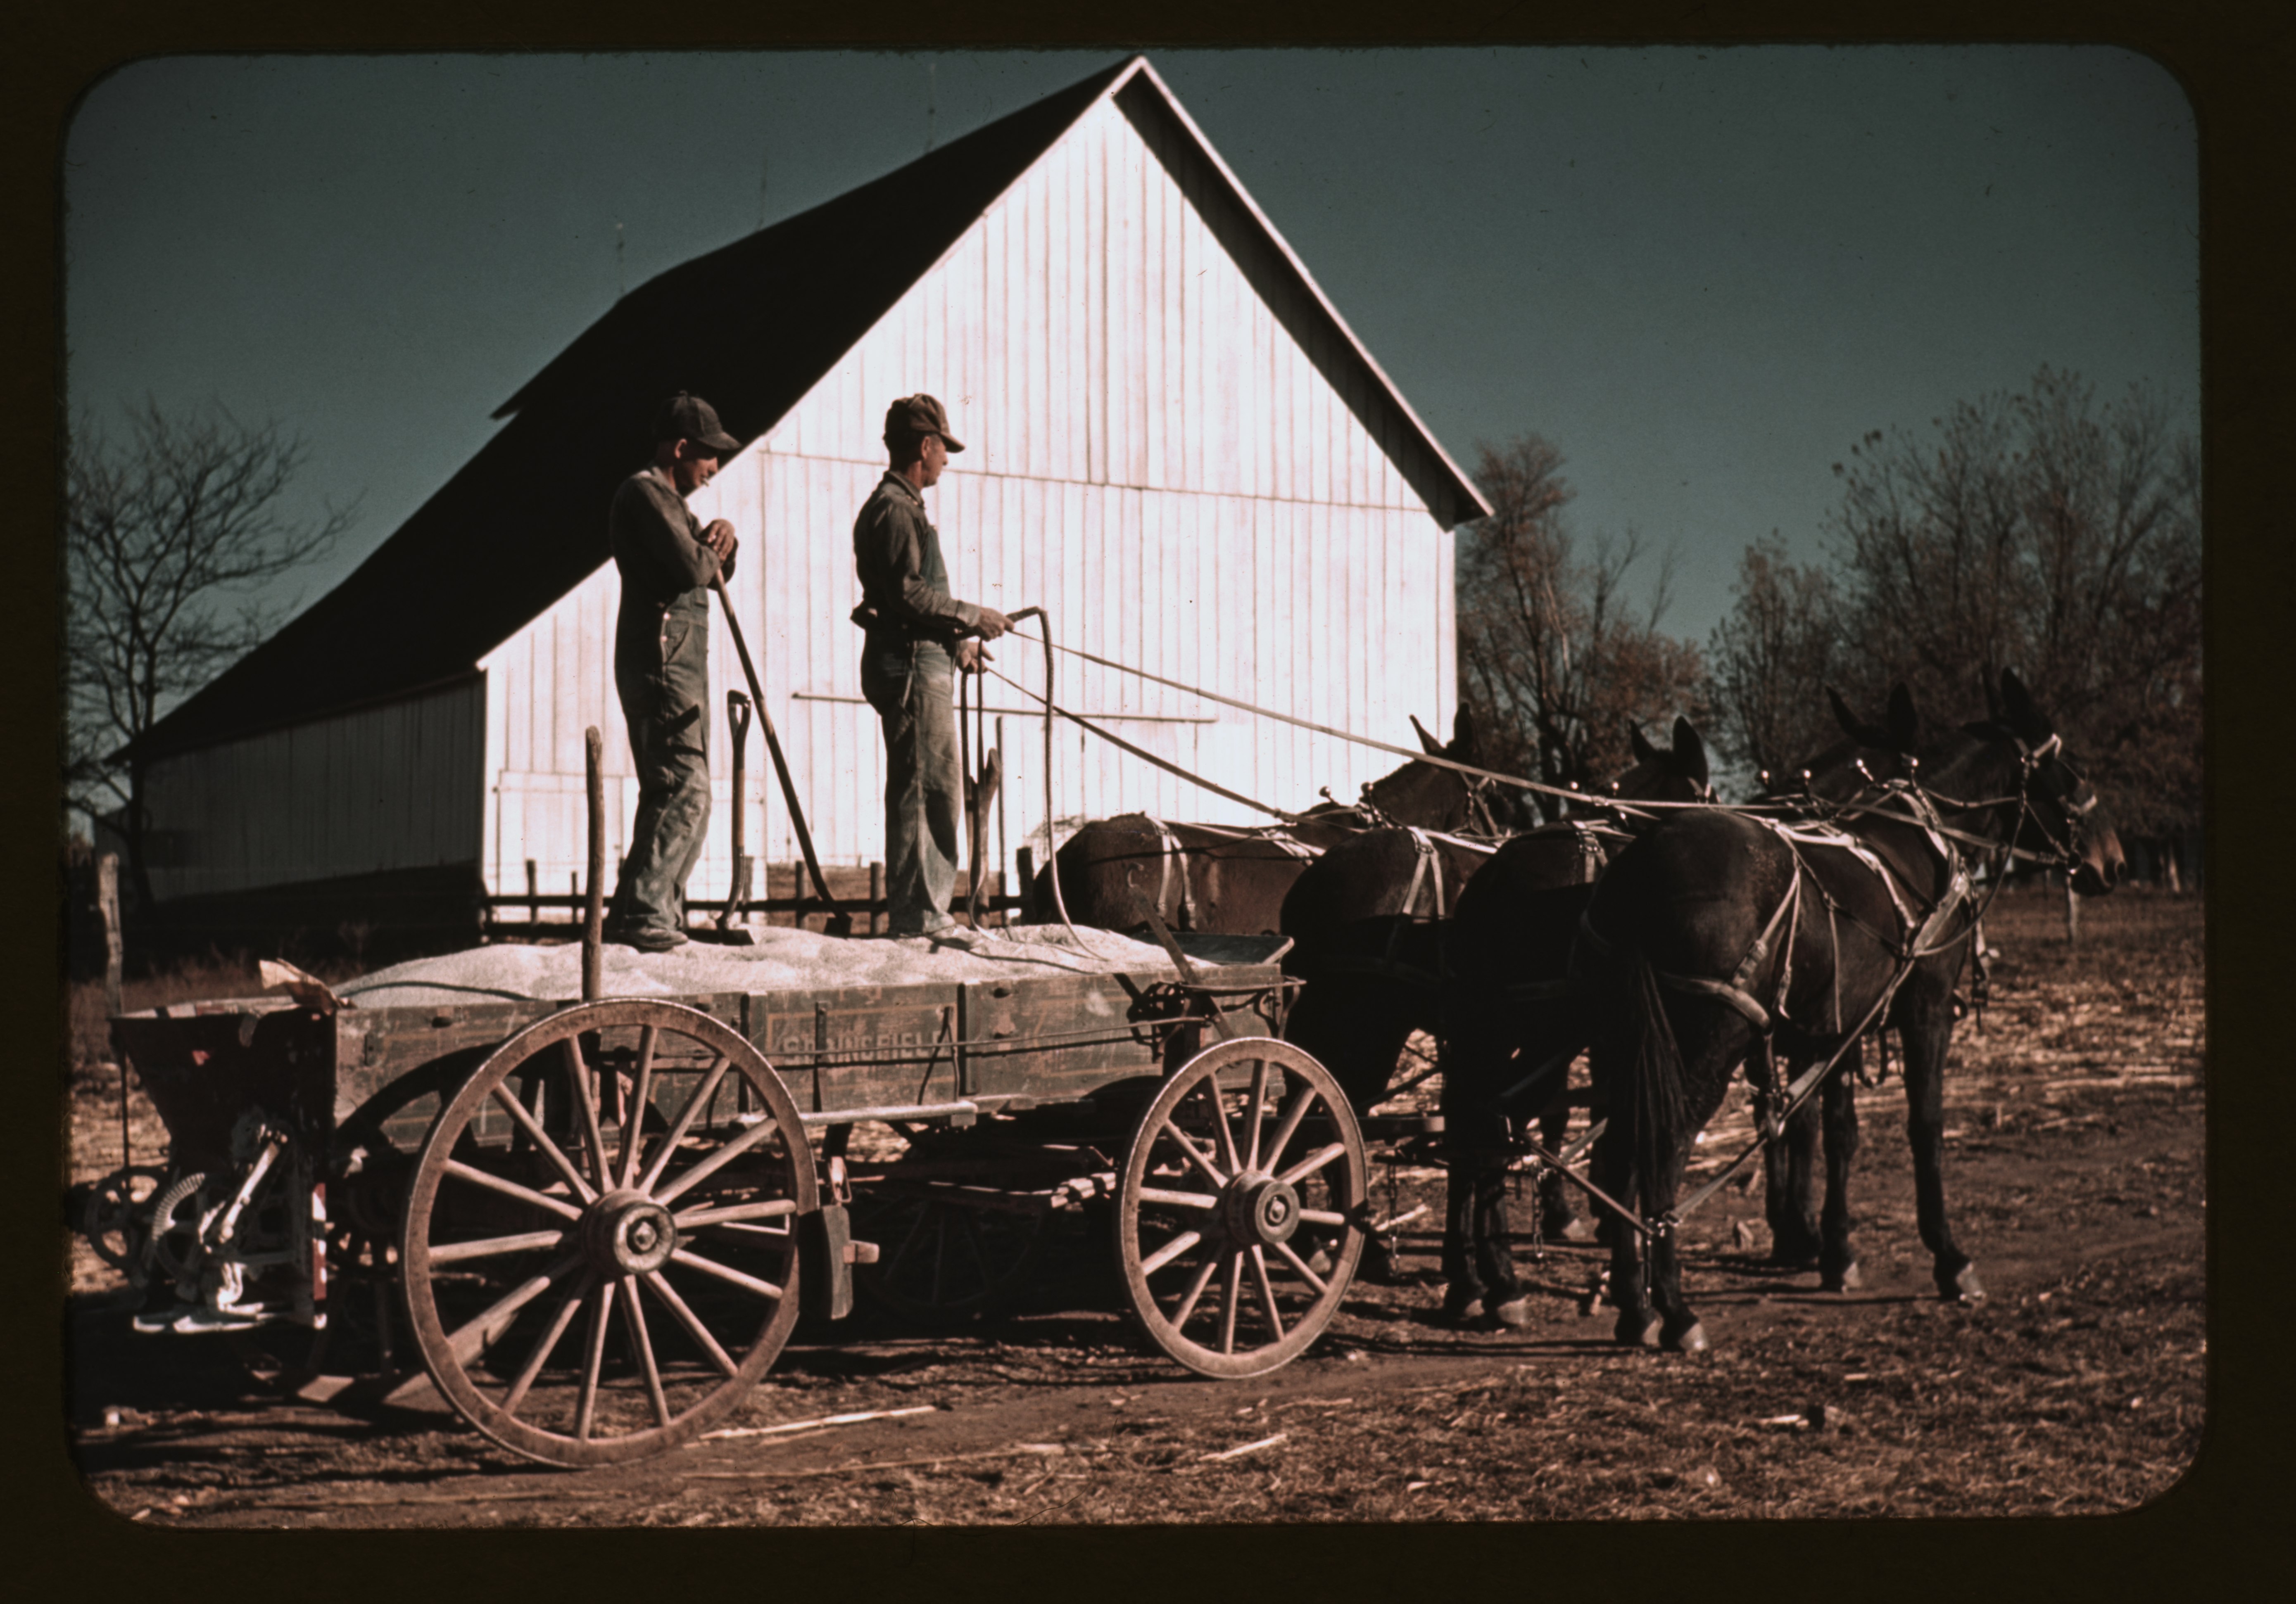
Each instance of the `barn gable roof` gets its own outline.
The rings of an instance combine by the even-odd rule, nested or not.
[[[728,431],[747,444],[769,431],[1095,102],[1121,93],[1128,113],[1170,119],[1343,343],[1424,450],[1418,488],[1445,526],[1489,511],[1144,59],[1137,55],[996,121],[830,201],[664,272],[623,297],[496,411],[504,429],[344,581],[154,726],[140,745],[144,758],[188,750],[400,697],[467,677],[485,656],[580,584],[609,557],[603,511],[614,487],[649,454],[652,415],[661,396],[684,389],[710,398]],[[720,309],[698,336],[690,313],[696,306]]]

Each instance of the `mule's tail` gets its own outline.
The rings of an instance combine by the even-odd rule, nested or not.
[[[1682,1055],[1664,1007],[1656,970],[1641,952],[1630,950],[1619,953],[1597,993],[1598,1052],[1608,1116],[1622,1152],[1632,1155],[1638,1183],[1635,1203],[1648,1221],[1660,1197],[1660,1183],[1684,1138],[1686,1104]]]

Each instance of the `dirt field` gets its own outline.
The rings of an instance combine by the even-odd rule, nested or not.
[[[2193,1458],[2204,1420],[2202,904],[2136,888],[2086,905],[2079,942],[2066,942],[2061,901],[2043,893],[2005,896],[1987,928],[1997,958],[1992,1008],[1958,1035],[1948,1091],[1948,1199],[1990,1297],[1967,1307],[1938,1302],[1915,1233],[1898,1081],[1861,1093],[1865,1133],[1856,1196],[1864,1289],[1823,1296],[1814,1277],[1762,1268],[1759,1192],[1725,1191],[1687,1226],[1688,1283],[1714,1346],[1697,1358],[1620,1351],[1608,1341],[1609,1311],[1579,1313],[1595,1249],[1551,1247],[1531,1272],[1549,1297],[1529,1330],[1464,1334],[1438,1326],[1432,1245],[1404,1261],[1403,1285],[1357,1287],[1341,1315],[1308,1356],[1258,1383],[1196,1380],[1130,1335],[1102,1256],[1078,1240],[1012,1318],[963,1338],[917,1338],[872,1314],[800,1334],[733,1426],[744,1430],[865,1413],[879,1418],[710,1440],[636,1468],[566,1473],[521,1461],[441,1412],[357,1416],[276,1399],[246,1379],[225,1338],[137,1337],[117,1279],[87,1254],[75,1260],[68,1420],[77,1458],[95,1496],[131,1520],[172,1526],[337,1527],[1408,1521],[2101,1513],[2131,1509],[2169,1490]],[[119,1162],[118,1079],[92,1063],[74,1074],[74,1174],[90,1179]],[[1716,1164],[1746,1138],[1743,1101],[1734,1098],[1701,1150]],[[1391,1177],[1401,1206],[1441,1200],[1435,1171],[1406,1168]],[[136,1157],[155,1159],[160,1133],[140,1109]]]

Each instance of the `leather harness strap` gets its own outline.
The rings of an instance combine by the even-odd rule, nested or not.
[[[1183,928],[1194,929],[1198,925],[1190,880],[1185,850],[1170,827],[1159,818],[1143,814],[1159,834],[1160,844],[1159,888],[1155,906],[1161,911],[1170,887],[1176,859],[1177,863],[1180,886],[1179,921]]]

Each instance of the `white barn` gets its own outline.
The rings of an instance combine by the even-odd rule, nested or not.
[[[961,597],[1049,610],[1056,638],[1152,673],[1406,745],[1410,716],[1447,729],[1456,699],[1451,528],[1488,511],[1144,60],[1135,57],[831,202],[666,273],[624,299],[505,405],[503,432],[347,581],[157,728],[145,745],[154,897],[210,926],[456,924],[488,893],[567,890],[585,859],[583,729],[605,732],[610,851],[619,853],[636,797],[610,666],[618,579],[603,543],[607,496],[650,451],[645,425],[660,396],[683,387],[710,398],[745,447],[690,504],[735,524],[743,547],[731,590],[824,862],[857,865],[882,856],[881,747],[859,688],[850,521],[885,466],[878,430],[890,399],[922,389],[940,397],[966,449],[928,498]],[[1063,658],[1057,698],[1137,744],[1244,794],[1291,808],[1354,790],[1393,759]],[[1053,751],[1055,830],[1119,811],[1253,824],[1262,818],[1062,725]],[[1043,840],[1045,749],[1036,701],[991,679],[1005,759],[1004,846]],[[731,883],[731,741],[723,699],[741,673],[721,618],[712,626],[717,809],[690,896],[721,898]],[[753,729],[745,832],[753,856],[795,858],[787,814]],[[1005,674],[1041,689],[1039,649],[1016,638],[994,649]],[[727,310],[699,338],[676,315],[699,305]]]

